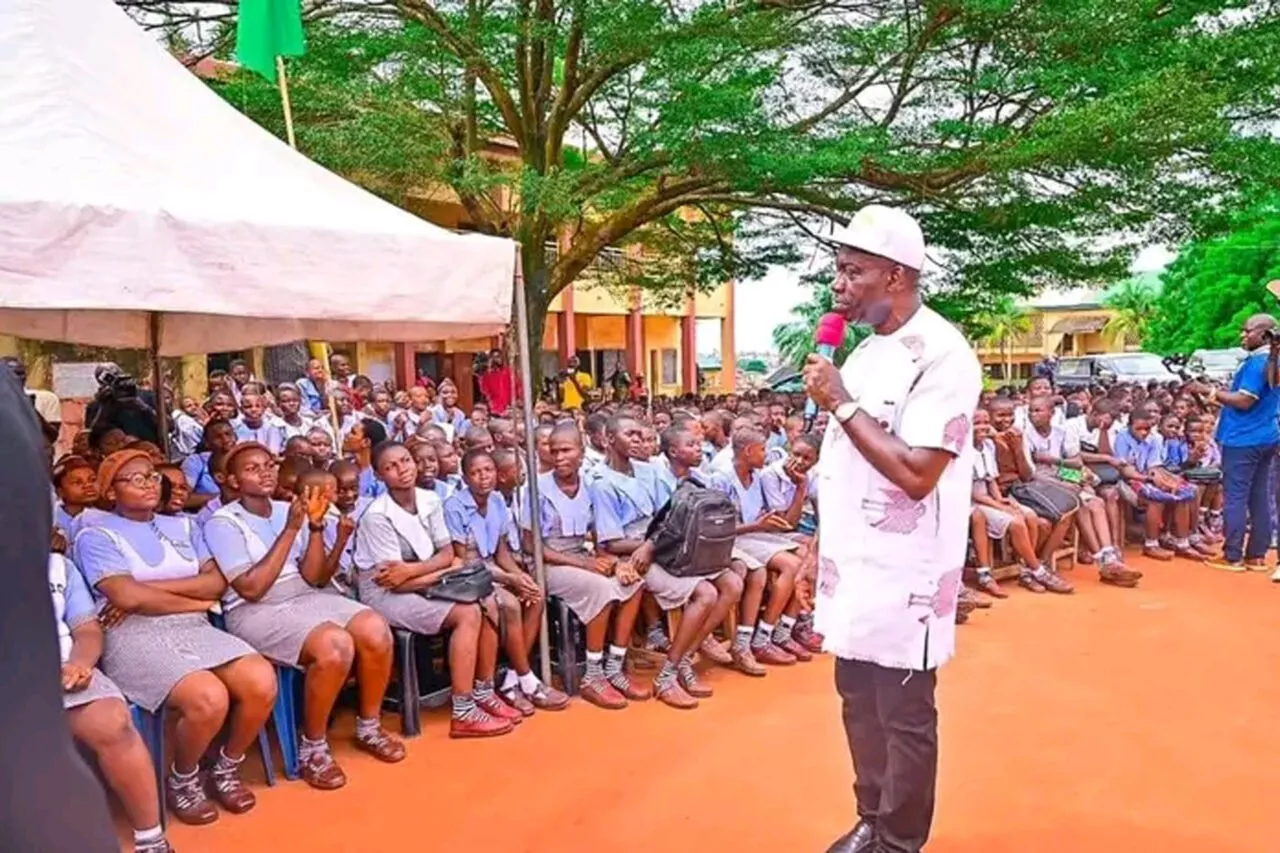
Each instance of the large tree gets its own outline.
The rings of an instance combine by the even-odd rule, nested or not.
[[[533,330],[540,328],[550,300],[610,249],[622,249],[625,262],[608,265],[619,287],[638,284],[679,300],[691,288],[759,273],[766,263],[794,260],[802,241],[821,236],[825,222],[870,201],[904,205],[921,215],[934,250],[936,298],[961,310],[981,310],[1000,294],[1024,295],[1052,282],[1119,277],[1136,244],[1194,234],[1201,220],[1274,178],[1279,157],[1264,129],[1277,110],[1277,14],[1272,4],[1239,0],[908,0],[892,3],[839,0],[314,0],[308,5],[310,54],[292,64],[299,145],[309,156],[403,203],[408,189],[446,188],[462,202],[474,228],[520,240]],[[225,30],[190,26],[201,17],[231,22],[235,6],[177,0],[118,0],[150,23],[168,21],[181,38],[225,53]],[[279,134],[283,128],[271,86],[244,75],[220,86],[228,100]]]
[[[1238,215],[1226,234],[1187,244],[1161,277],[1162,287],[1143,337],[1144,348],[1163,354],[1188,354],[1199,348],[1224,348],[1238,346],[1240,331],[1247,317],[1257,313],[1276,313],[1276,300],[1264,288],[1269,281],[1280,278],[1280,201],[1262,204]]]

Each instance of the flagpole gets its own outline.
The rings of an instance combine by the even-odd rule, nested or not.
[[[278,84],[282,105],[286,129],[287,141],[291,148],[297,149],[292,112],[284,61],[282,56],[278,55],[275,58]]]

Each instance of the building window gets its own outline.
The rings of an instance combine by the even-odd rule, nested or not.
[[[677,377],[678,373],[678,351],[675,349],[663,349],[661,352],[661,384],[665,386],[677,385],[678,381]]]

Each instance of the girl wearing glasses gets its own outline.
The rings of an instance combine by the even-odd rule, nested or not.
[[[239,767],[272,709],[277,685],[271,666],[246,643],[210,625],[207,613],[225,587],[189,516],[163,516],[159,510],[162,477],[144,451],[126,449],[107,456],[98,470],[98,487],[114,508],[111,513],[99,513],[81,522],[75,541],[76,561],[102,604],[99,619],[106,629],[102,668],[132,702],[153,713],[163,706],[176,721],[172,765],[165,784],[169,811],[182,822],[206,825],[219,817],[207,790],[226,811],[240,814],[254,807],[256,797],[241,783]],[[209,773],[212,785],[207,788],[199,762],[225,724],[228,737]]]
[[[290,503],[273,500],[278,480],[278,465],[266,446],[251,442],[238,445],[226,458],[226,477],[239,498],[221,508],[206,522],[203,532],[209,548],[228,584],[223,600],[228,630],[249,642],[273,662],[304,670],[306,700],[303,706],[299,755],[303,779],[313,787],[328,791],[344,786],[347,777],[330,752],[327,736],[329,719],[339,694],[353,668],[358,686],[356,747],[390,764],[404,759],[404,745],[381,728],[380,713],[393,662],[392,636],[386,621],[373,610],[340,594],[331,583],[339,562],[327,560],[324,537],[329,501],[322,486],[310,486]]]

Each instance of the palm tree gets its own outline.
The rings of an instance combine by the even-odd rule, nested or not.
[[[1122,283],[1103,297],[1102,304],[1113,312],[1102,331],[1113,342],[1123,343],[1131,339],[1141,340],[1155,312],[1156,291],[1149,281],[1139,278],[1133,278]]]
[[[1001,296],[991,311],[980,314],[977,323],[986,332],[982,340],[983,344],[999,347],[1004,371],[1004,379],[1007,383],[1012,377],[1012,360],[1009,348],[1012,342],[1030,331],[1032,322],[1028,313],[1009,296]]]
[[[833,297],[829,286],[830,276],[828,272],[814,276],[805,276],[801,281],[812,288],[813,294],[809,300],[792,309],[792,320],[777,325],[772,332],[773,341],[784,362],[798,369],[802,367],[807,356],[814,351],[814,335],[820,318],[833,310]],[[850,325],[846,330],[845,343],[836,351],[835,364],[841,364],[855,345],[867,335],[867,330]]]

